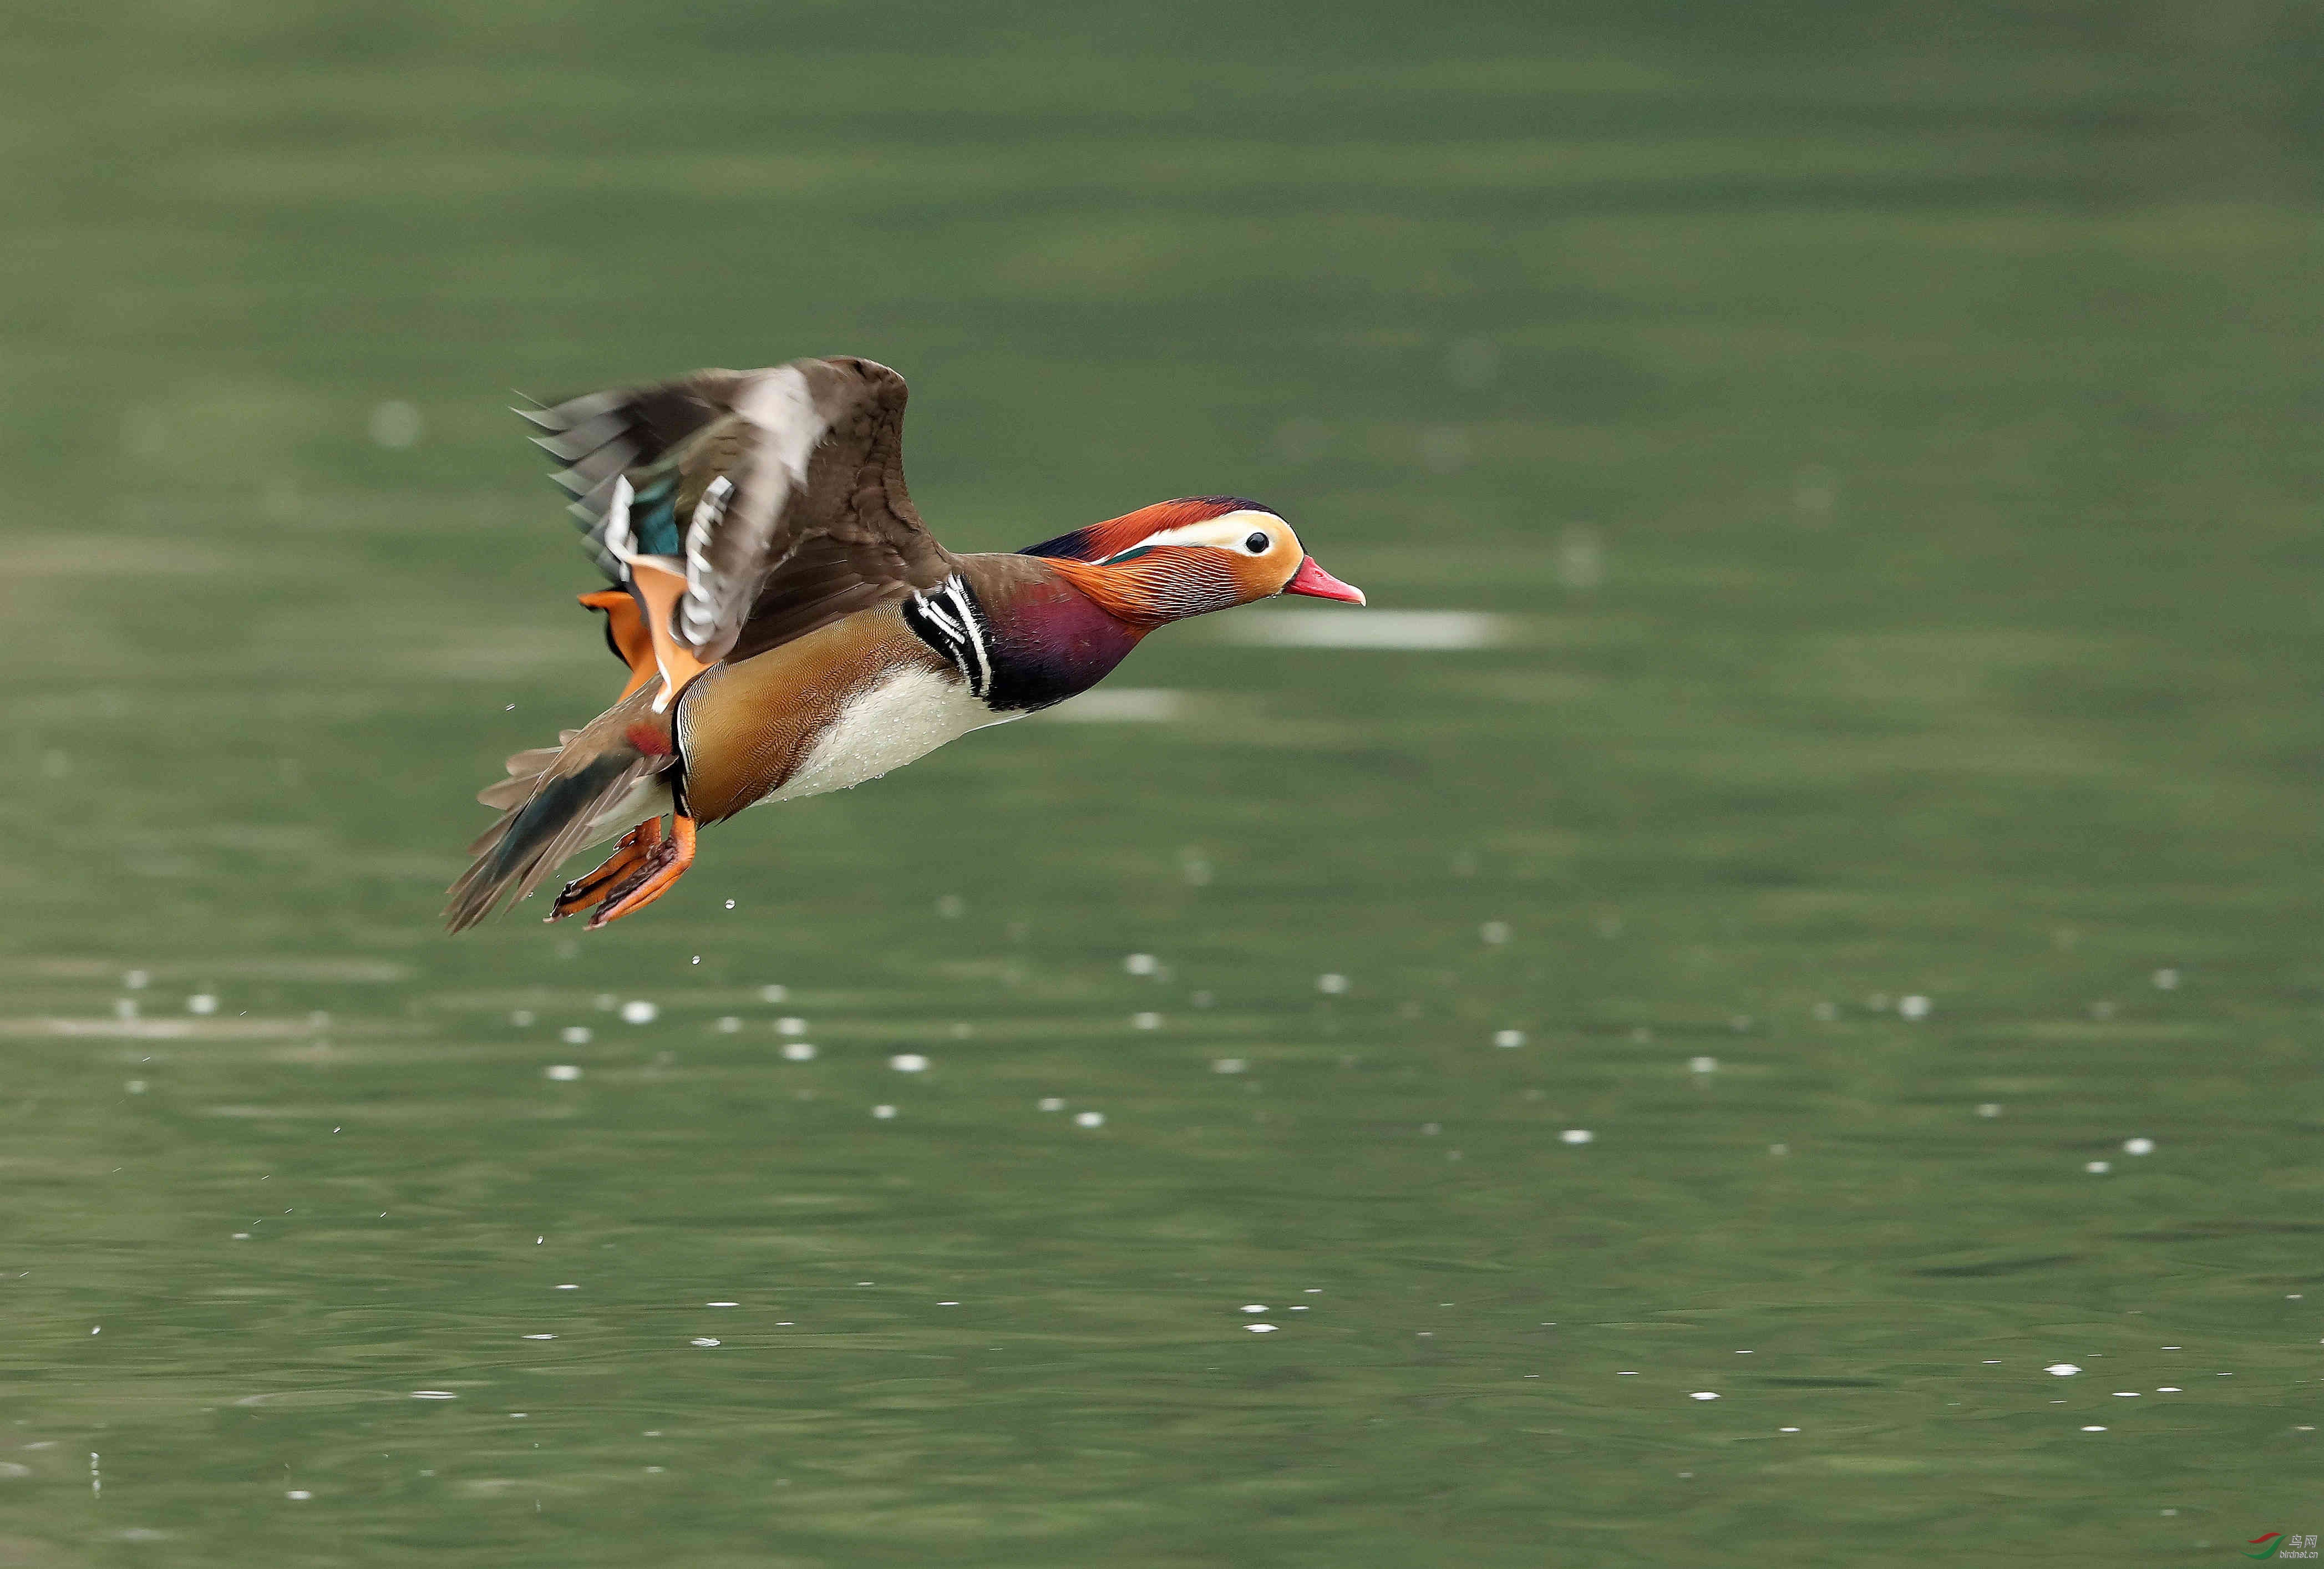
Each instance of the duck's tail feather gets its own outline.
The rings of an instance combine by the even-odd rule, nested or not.
[[[580,733],[566,732],[562,747],[521,752],[509,760],[510,777],[479,793],[481,802],[503,808],[500,819],[468,847],[477,859],[449,891],[444,915],[447,929],[456,933],[473,926],[505,904],[522,899],[576,851],[666,805],[667,790],[657,790],[657,776],[671,767],[673,756],[641,751],[614,721],[631,706],[624,703]]]

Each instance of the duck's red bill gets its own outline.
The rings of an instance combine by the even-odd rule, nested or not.
[[[1333,577],[1310,557],[1305,557],[1297,571],[1281,592],[1351,603],[1360,605],[1367,604],[1366,597],[1361,590]]]

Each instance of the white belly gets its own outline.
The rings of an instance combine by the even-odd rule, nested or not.
[[[787,801],[852,787],[909,762],[970,731],[1022,716],[1020,713],[993,713],[952,675],[909,669],[851,699],[784,785],[763,800]]]

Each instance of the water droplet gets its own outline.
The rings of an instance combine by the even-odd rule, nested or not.
[[[1264,1305],[1249,1304],[1242,1306],[1241,1311],[1247,1314],[1255,1314],[1267,1312],[1268,1308]]]
[[[906,1073],[918,1073],[925,1071],[930,1065],[927,1057],[919,1054],[906,1053],[890,1056],[888,1065],[896,1071]]]
[[[2069,1377],[2078,1374],[2082,1371],[2078,1365],[2062,1361],[2046,1366],[2043,1371],[2056,1377]]]
[[[891,1104],[880,1104],[872,1108],[872,1114],[876,1120],[890,1120],[898,1116],[897,1108]]]
[[[2153,1153],[2155,1148],[2154,1141],[2149,1138],[2140,1137],[2134,1137],[2125,1140],[2123,1147],[2126,1152],[2135,1156],[2144,1156]]]
[[[1244,1325],[1249,1332],[1256,1334],[1268,1334],[1275,1333],[1277,1326],[1265,1324],[1252,1324]]]
[[[1908,995],[1902,998],[1897,1006],[1898,1013],[1906,1020],[1918,1020],[1929,1016],[1932,1004],[1928,997],[1921,995]]]
[[[1721,1397],[1718,1392],[1711,1391],[1697,1391],[1691,1393],[1690,1398],[1699,1401],[1716,1400]]]
[[[1594,1141],[1594,1134],[1591,1131],[1581,1129],[1569,1129],[1562,1131],[1559,1136],[1562,1142],[1570,1145],[1585,1145]]]
[[[1106,1119],[1101,1112],[1086,1111],[1075,1114],[1074,1120],[1076,1125],[1084,1128],[1093,1129],[1103,1125]]]
[[[626,1022],[635,1026],[653,1022],[659,1016],[659,1010],[654,1002],[643,1000],[633,1000],[622,1003],[619,1011],[620,1017]]]

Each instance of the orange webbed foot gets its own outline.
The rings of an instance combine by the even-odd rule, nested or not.
[[[546,920],[551,922],[565,918],[598,900],[604,891],[641,869],[661,843],[661,820],[658,816],[638,826],[620,840],[614,854],[585,877],[567,883],[558,895]]]
[[[673,817],[671,836],[650,846],[641,864],[606,890],[604,900],[589,922],[586,929],[596,930],[647,906],[670,889],[691,864],[696,852],[696,825],[693,818],[678,813]]]

